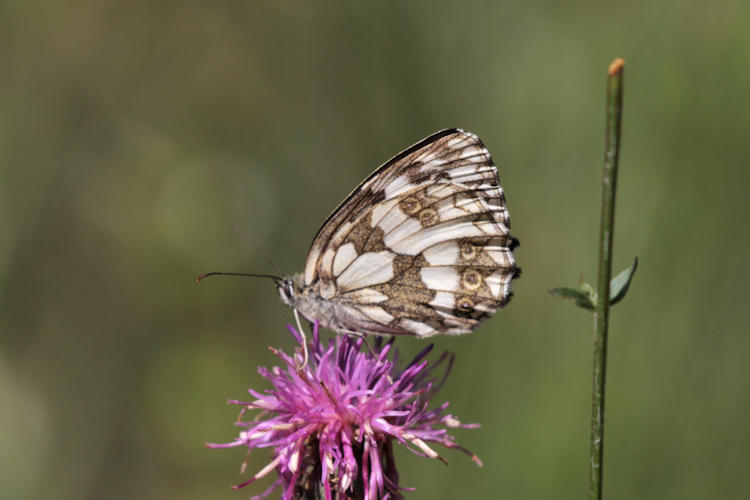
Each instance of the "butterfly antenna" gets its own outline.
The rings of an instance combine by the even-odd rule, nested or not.
[[[293,308],[293,312],[296,322],[299,333],[301,337],[303,349],[303,361],[301,365],[297,367],[297,371],[299,372],[303,370],[307,364],[308,360],[308,355],[307,340],[305,332],[302,328],[298,312],[296,308]]]
[[[197,284],[203,279],[210,276],[219,275],[237,276],[250,277],[254,277],[269,278],[274,280],[278,282],[283,280],[283,278],[274,275],[262,274],[245,273],[229,272],[211,272],[199,275],[195,280],[196,284]]]
[[[231,223],[230,228],[232,229],[243,237],[247,242],[253,246],[256,251],[275,269],[278,274],[284,274],[281,270],[270,258],[260,247],[257,243],[253,240],[237,226]]]

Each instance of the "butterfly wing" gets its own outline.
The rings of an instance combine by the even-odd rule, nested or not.
[[[440,333],[455,334],[470,332],[510,299],[510,281],[519,274],[512,253],[516,240],[509,235],[509,218],[496,169],[486,148],[476,135],[457,129],[449,129],[434,134],[394,157],[363,181],[329,217],[314,239],[305,268],[305,285],[316,288],[323,300],[332,301],[339,324],[352,331],[427,336]]]

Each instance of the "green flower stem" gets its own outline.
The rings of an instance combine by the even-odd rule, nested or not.
[[[621,126],[623,74],[624,61],[618,58],[609,66],[607,89],[605,154],[604,163],[599,251],[597,299],[594,315],[595,330],[594,337],[593,370],[593,388],[590,445],[590,480],[589,487],[591,500],[600,500],[602,496],[604,433],[604,415],[608,329],[610,302],[610,284],[612,269],[612,255],[615,199]]]

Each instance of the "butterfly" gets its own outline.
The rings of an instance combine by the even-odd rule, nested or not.
[[[276,280],[281,301],[308,320],[339,333],[363,335],[406,335],[424,337],[470,333],[511,299],[511,281],[521,273],[512,253],[519,241],[510,235],[510,221],[497,171],[488,151],[478,136],[460,129],[447,129],[435,133],[393,157],[367,177],[328,217],[314,238],[308,255],[304,272]]]

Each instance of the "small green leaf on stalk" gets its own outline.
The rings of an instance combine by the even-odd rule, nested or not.
[[[556,297],[573,299],[577,305],[585,309],[593,311],[595,308],[595,297],[581,286],[581,289],[578,289],[566,287],[558,287],[550,289],[549,293]]]
[[[623,299],[627,293],[628,289],[638,265],[638,258],[636,257],[632,266],[624,270],[612,279],[610,283],[610,305],[614,305]]]
[[[597,294],[595,288],[585,281],[582,275],[579,284],[579,290],[584,293],[588,295],[591,299],[592,303],[595,305],[597,301],[596,300]]]

